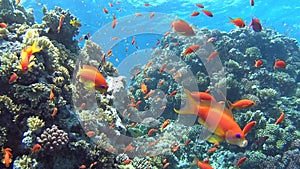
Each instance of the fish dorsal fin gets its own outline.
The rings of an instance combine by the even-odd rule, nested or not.
[[[99,71],[96,67],[88,65],[82,65],[83,69],[88,69],[99,72]]]
[[[197,109],[198,104],[199,103],[195,100],[193,98],[190,91],[187,89],[183,89],[186,95],[186,102],[184,107],[183,107],[179,110],[178,110],[174,108],[174,111],[179,114],[197,114],[196,107]]]
[[[209,104],[210,108],[213,109],[218,110],[214,112],[224,113],[228,116],[232,118],[233,118],[233,115],[231,110],[224,105],[215,101],[201,101],[201,106],[206,104]],[[205,105],[207,106],[209,105]]]

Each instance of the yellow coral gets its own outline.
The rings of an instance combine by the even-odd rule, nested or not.
[[[35,131],[41,129],[43,126],[44,128],[45,122],[37,116],[32,116],[28,118],[27,121],[27,126],[28,126],[30,131]]]

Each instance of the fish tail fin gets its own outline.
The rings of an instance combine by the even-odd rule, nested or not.
[[[31,47],[32,51],[32,53],[34,53],[38,52],[42,50],[42,48],[37,46],[37,41],[34,41],[34,42]]]
[[[194,159],[193,164],[197,165],[199,161],[200,161],[196,155],[195,155]]]
[[[36,62],[30,62],[29,66],[28,64],[28,69],[31,69],[32,67],[35,63]]]
[[[227,17],[231,20],[230,21],[226,23],[232,24],[234,19],[230,17]]]
[[[227,103],[229,108],[228,108],[231,112],[234,107],[232,106],[232,102],[228,100],[226,100],[226,104]]]
[[[179,114],[194,114],[198,112],[195,112],[195,108],[196,109],[198,104],[196,100],[194,100],[192,96],[190,91],[186,89],[184,89],[184,91],[186,95],[186,103],[184,107],[179,110],[174,108],[174,111]]]

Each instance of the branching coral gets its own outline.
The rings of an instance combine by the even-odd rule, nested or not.
[[[44,128],[45,122],[42,120],[37,116],[32,116],[28,118],[27,121],[27,126],[28,126],[30,131],[33,131],[40,130],[43,126]]]
[[[38,163],[36,159],[31,157],[27,155],[22,155],[21,157],[17,157],[16,160],[14,160],[13,168],[16,169],[36,169],[38,165]]]

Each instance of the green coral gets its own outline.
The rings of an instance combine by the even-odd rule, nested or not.
[[[45,84],[41,83],[35,83],[27,86],[19,85],[15,85],[16,89],[15,97],[19,99],[19,100],[23,100],[25,99],[31,103],[31,107],[39,107],[42,101],[45,100],[46,96],[49,96],[49,89]]]
[[[246,151],[245,155],[249,157],[247,159],[244,163],[243,166],[246,166],[250,168],[260,168],[260,165],[266,160],[267,156],[261,152],[259,151]]]
[[[43,127],[45,126],[45,122],[42,120],[37,116],[32,116],[28,118],[27,121],[27,126],[28,126],[30,131],[35,131],[39,130]]]
[[[140,124],[138,125],[137,125],[133,127],[128,127],[128,129],[127,129],[129,133],[130,133],[132,137],[136,137],[135,138],[146,134],[147,132],[148,127],[146,125]]]
[[[271,88],[264,88],[260,90],[257,90],[257,93],[260,99],[263,103],[267,103],[271,101],[275,101],[278,97],[278,93],[275,89]]]
[[[254,59],[258,59],[261,55],[261,52],[259,48],[255,47],[249,47],[251,48],[247,48],[245,52],[246,56]]]
[[[9,33],[10,32],[6,29],[2,28],[0,28],[0,40],[2,40],[6,39]]]
[[[22,157],[17,157],[16,160],[14,160],[13,168],[16,169],[33,169],[37,168],[38,162],[37,163],[36,159],[29,157],[31,156],[25,155],[20,156]]]
[[[20,112],[21,108],[21,106],[17,104],[15,104],[13,100],[9,97],[7,95],[3,95],[1,96],[0,97],[0,115],[5,112],[17,114]]]

